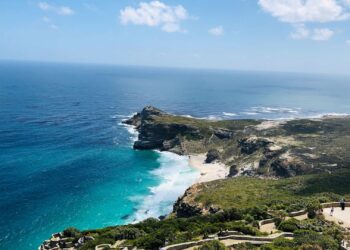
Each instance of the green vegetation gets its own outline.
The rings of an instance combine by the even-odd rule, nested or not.
[[[140,149],[158,149],[185,154],[204,153],[215,150],[218,159],[236,171],[252,177],[236,177],[195,185],[174,205],[174,213],[166,219],[161,221],[152,217],[140,223],[79,232],[76,228],[68,228],[63,234],[76,242],[80,236],[90,236],[94,238],[78,250],[94,249],[98,244],[113,244],[117,241],[123,240],[122,246],[135,246],[141,249],[156,249],[168,245],[205,239],[212,235],[224,231],[236,231],[242,234],[256,236],[267,235],[259,231],[259,220],[273,219],[279,231],[294,233],[293,239],[279,238],[269,244],[258,247],[251,244],[240,244],[234,247],[238,250],[256,249],[263,250],[328,250],[339,249],[341,240],[345,237],[343,231],[333,223],[327,221],[317,213],[321,203],[339,201],[341,196],[350,201],[350,139],[350,118],[309,120],[304,119],[282,122],[268,122],[267,126],[258,120],[237,120],[215,121],[189,118],[180,116],[173,116],[148,106],[142,113],[129,120],[128,124],[144,125],[140,131],[140,140],[136,146]],[[201,250],[225,250],[226,248],[221,242],[213,240],[197,248]],[[289,218],[288,213],[306,209],[309,218],[302,221]],[[180,218],[180,216],[191,216],[188,218]]]
[[[81,249],[94,249],[94,246],[101,244],[113,244],[118,240],[126,240],[125,245],[129,245],[136,246],[143,249],[157,249],[166,244],[173,244],[202,239],[212,234],[217,233],[223,230],[237,231],[249,235],[264,235],[258,229],[254,222],[255,218],[267,218],[267,213],[263,210],[257,208],[244,210],[232,209],[216,214],[204,216],[197,216],[189,218],[172,218],[161,221],[151,218],[139,223],[124,226],[110,227],[102,229],[84,231],[80,234],[92,236],[96,239],[84,245]],[[252,222],[245,221],[243,218],[249,216],[254,218]]]
[[[227,249],[225,245],[219,241],[215,240],[213,241],[211,241],[202,245],[202,246],[197,249],[199,250],[225,250]]]
[[[241,177],[216,181],[202,184],[201,186],[197,187],[198,191],[192,199],[197,203],[204,204],[205,207],[214,206],[224,209],[233,208],[247,208],[257,206],[261,207],[266,206],[273,210],[283,210],[290,212],[308,208],[312,203],[311,211],[317,210],[317,206],[321,203],[333,201],[339,201],[342,196],[350,198],[349,194],[350,186],[349,177],[350,179],[350,171],[345,171],[334,174],[325,174],[301,176],[283,179],[262,179],[247,177]]]

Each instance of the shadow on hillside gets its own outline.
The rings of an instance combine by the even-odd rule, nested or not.
[[[333,193],[341,195],[350,194],[350,171],[349,170],[343,171],[337,173],[317,175],[307,178],[304,182],[304,187],[299,190],[297,194],[302,196],[306,196],[319,193]]]

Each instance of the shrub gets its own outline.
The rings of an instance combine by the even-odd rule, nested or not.
[[[312,201],[307,204],[307,209],[308,217],[311,219],[315,218],[317,216],[317,212],[315,211],[318,211],[321,207],[320,203],[318,202],[320,201]]]
[[[331,237],[327,235],[323,235],[313,231],[305,230],[299,230],[294,232],[295,236],[294,241],[295,239],[296,244],[301,246],[304,245],[318,245],[323,249],[331,250],[339,248],[339,244],[336,240]]]
[[[227,249],[225,245],[219,241],[215,240],[213,241],[211,241],[204,244],[197,249],[201,250],[225,250]]]
[[[68,237],[77,238],[81,236],[81,232],[77,229],[73,227],[68,227],[70,228],[65,229],[63,232],[64,237]]]
[[[295,219],[288,219],[290,220],[282,221],[280,224],[278,228],[280,230],[286,232],[293,232],[299,229],[299,222]]]

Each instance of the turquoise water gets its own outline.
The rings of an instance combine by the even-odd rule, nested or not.
[[[12,249],[12,245],[20,246],[24,249],[34,249],[53,232],[72,226],[84,229],[120,224],[143,219],[149,216],[159,216],[169,212],[174,201],[199,174],[189,168],[186,158],[166,153],[133,151],[131,147],[135,135],[131,129],[121,125],[121,121],[146,105],[153,105],[175,114],[189,115],[214,119],[231,118],[266,118],[275,119],[297,117],[312,117],[332,113],[350,113],[350,78],[343,77],[297,74],[184,70],[131,67],[0,62],[0,249]]]

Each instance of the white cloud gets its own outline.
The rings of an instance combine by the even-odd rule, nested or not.
[[[349,18],[350,16],[345,7],[343,0],[259,0],[258,3],[262,8],[264,10],[269,13],[273,16],[278,18],[280,21],[290,23],[320,22],[328,22],[344,20]]]
[[[350,45],[350,39],[345,42],[349,45]]]
[[[42,18],[42,21],[48,25],[51,29],[57,30],[58,28],[58,26],[53,23],[51,19],[45,16]]]
[[[49,4],[46,2],[39,2],[38,5],[39,8],[44,11],[50,11],[55,13],[59,15],[65,15],[65,16],[69,15],[73,15],[75,13],[73,9],[67,6],[60,6]]]
[[[216,26],[218,27],[214,27],[210,29],[209,30],[208,32],[210,32],[208,33],[214,36],[220,36],[224,34],[224,30],[222,26]]]
[[[329,40],[335,33],[334,31],[326,28],[318,28],[310,30],[304,25],[307,23],[325,23],[329,22],[342,21],[350,19],[350,0],[258,0],[259,6],[265,11],[278,19],[279,21],[289,23],[294,27],[294,31],[290,35],[292,39],[300,40],[305,39],[311,39],[317,41],[322,41]]]
[[[295,27],[295,31],[290,34],[292,35],[290,35],[292,39],[298,40],[305,39],[309,37],[310,31],[304,26],[306,25],[301,24],[300,25],[296,25]]]
[[[177,32],[184,31],[181,27],[181,22],[189,18],[187,11],[184,7],[180,5],[176,6],[169,6],[159,1],[152,1],[148,3],[142,1],[137,8],[132,7],[128,6],[120,11],[120,20],[123,25],[131,24],[140,25],[144,25],[152,27],[160,27],[163,31],[170,32]]]
[[[326,28],[322,29],[314,29],[314,30],[313,34],[312,39],[318,41],[324,41],[328,40],[334,35],[334,31],[333,31],[329,29]]]
[[[325,41],[330,39],[335,33],[333,30],[326,28],[321,28],[310,30],[305,27],[305,25],[301,24],[295,26],[295,31],[291,33],[291,38],[297,40],[311,39],[317,41]]]

